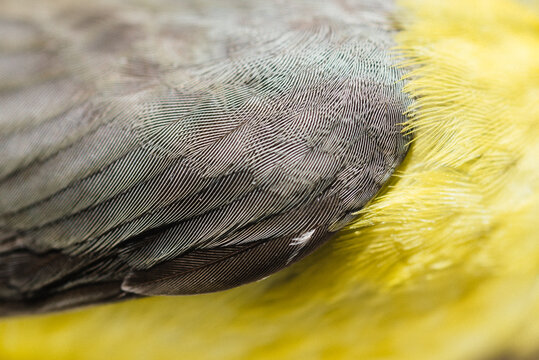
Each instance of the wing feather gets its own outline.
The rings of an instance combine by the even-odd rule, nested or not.
[[[108,1],[84,5],[59,2],[54,6],[36,2],[36,11],[30,12],[10,0],[1,6],[0,28],[19,42],[0,38],[0,227],[0,299],[6,300],[0,311],[7,314],[46,311],[139,295],[199,293],[224,289],[264,277],[309,253],[343,225],[375,195],[405,155],[408,139],[400,133],[409,99],[403,94],[402,72],[390,54],[392,33],[386,1],[351,10],[333,2],[297,2],[281,9],[255,1],[246,6],[236,1],[215,2],[213,7],[191,2],[143,4]],[[306,11],[318,15],[305,18]]]

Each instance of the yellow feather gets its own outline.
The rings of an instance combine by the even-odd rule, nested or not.
[[[398,35],[399,53],[405,55],[402,66],[412,67],[407,90],[416,100],[407,129],[415,134],[411,153],[385,192],[361,212],[362,216],[336,239],[309,258],[263,281],[219,294],[174,298],[153,298],[54,315],[3,320],[0,324],[0,359],[376,359],[486,359],[503,354],[522,356],[539,353],[539,253],[539,69],[539,17],[536,5],[506,0],[402,0],[399,15],[405,29]]]

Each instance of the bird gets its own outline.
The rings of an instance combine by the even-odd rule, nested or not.
[[[330,114],[339,98],[353,110],[354,77],[388,82],[389,100],[399,100],[393,126],[403,126],[395,135],[401,147],[367,197],[333,218],[326,203],[317,211],[307,210],[291,221],[273,223],[294,229],[287,241],[297,247],[319,234],[300,224],[327,216],[324,231],[339,232],[311,255],[264,280],[218,293],[188,297],[146,298],[54,315],[3,320],[0,329],[4,340],[0,351],[8,358],[283,358],[439,358],[446,359],[535,358],[538,334],[532,320],[539,310],[537,283],[539,250],[533,224],[538,212],[537,128],[538,116],[537,14],[529,3],[499,0],[439,2],[406,0],[399,3],[359,1],[272,3],[240,2],[153,2],[72,4],[67,2],[2,5],[2,17],[8,17],[3,44],[7,54],[0,66],[5,94],[23,82],[26,102],[3,111],[6,139],[1,171],[15,179],[0,194],[9,214],[1,219],[3,257],[0,278],[8,283],[0,307],[12,314],[47,311],[136,295],[158,295],[178,291],[179,281],[163,282],[147,274],[167,261],[174,266],[156,274],[183,270],[169,257],[189,253],[171,246],[143,248],[148,243],[163,245],[161,227],[123,243],[119,231],[100,243],[94,235],[171,194],[172,188],[131,203],[59,222],[53,219],[98,203],[120,187],[137,186],[137,176],[149,176],[189,153],[191,147],[204,146],[205,139],[197,139],[200,129],[181,127],[198,122],[197,113],[209,119],[216,109],[251,111],[249,118],[263,115],[272,96],[286,96],[280,106],[300,105],[299,112],[312,103],[298,94],[304,83],[290,91],[286,81],[321,79],[321,87],[310,96],[327,96]],[[99,169],[93,185],[108,181],[92,188],[81,186],[56,198],[43,197],[33,210],[27,202],[52,191],[65,189],[68,171],[90,172],[88,160],[98,167],[127,148],[129,139],[141,147],[136,169],[119,168],[115,174]],[[109,120],[119,128],[107,144],[107,133],[90,147],[97,153],[72,153],[62,162],[45,162],[55,147],[66,146],[84,131]],[[210,151],[196,155],[223,168],[251,158],[229,151],[219,159]],[[57,118],[58,126],[47,123],[33,136],[18,125],[36,129],[49,112],[67,105],[77,105]],[[355,70],[350,64],[363,64],[356,56],[366,48],[374,52],[373,66]],[[36,46],[36,36],[46,37],[44,53],[18,53],[12,49]],[[50,78],[61,79],[64,93],[36,87],[35,81],[45,82]],[[252,64],[276,59],[270,68],[270,77]],[[303,255],[289,248],[283,263],[288,265]],[[83,293],[69,293],[69,287],[98,283]],[[13,122],[10,111],[28,114],[26,123]],[[331,84],[342,75],[346,86],[331,94]],[[42,173],[18,173],[18,168],[34,164]],[[285,194],[285,201],[301,203],[301,194]],[[86,256],[107,253],[94,266]],[[388,96],[367,87],[365,95]],[[193,122],[176,124],[176,117],[190,118]],[[309,132],[286,120],[291,130]],[[240,84],[253,92],[221,85]],[[224,181],[215,186],[233,194]],[[331,140],[347,140],[343,132]],[[297,62],[281,62],[289,55]],[[51,220],[53,228],[39,228]],[[198,195],[202,208],[208,200]],[[251,186],[263,186],[257,178]],[[165,91],[180,84],[176,92]]]

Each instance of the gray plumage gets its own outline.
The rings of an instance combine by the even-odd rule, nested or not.
[[[396,67],[392,54],[391,2],[364,1],[302,2],[225,1],[205,2],[162,2],[69,4],[61,2],[18,5],[14,0],[0,6],[0,71],[0,313],[41,312],[141,295],[201,293],[229,288],[264,277],[306,255],[348,222],[375,195],[405,155],[407,141],[400,128],[409,101],[402,91],[402,71]]]

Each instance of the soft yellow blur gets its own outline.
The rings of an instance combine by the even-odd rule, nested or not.
[[[418,98],[408,129],[416,134],[411,152],[398,177],[375,202],[362,211],[362,218],[337,239],[294,267],[255,284],[218,294],[175,298],[154,298],[34,318],[11,319],[0,321],[0,359],[382,359],[487,359],[501,354],[524,355],[539,352],[539,134],[539,15],[522,4],[505,0],[402,0],[401,20],[405,29],[397,38],[412,70],[408,91]]]

